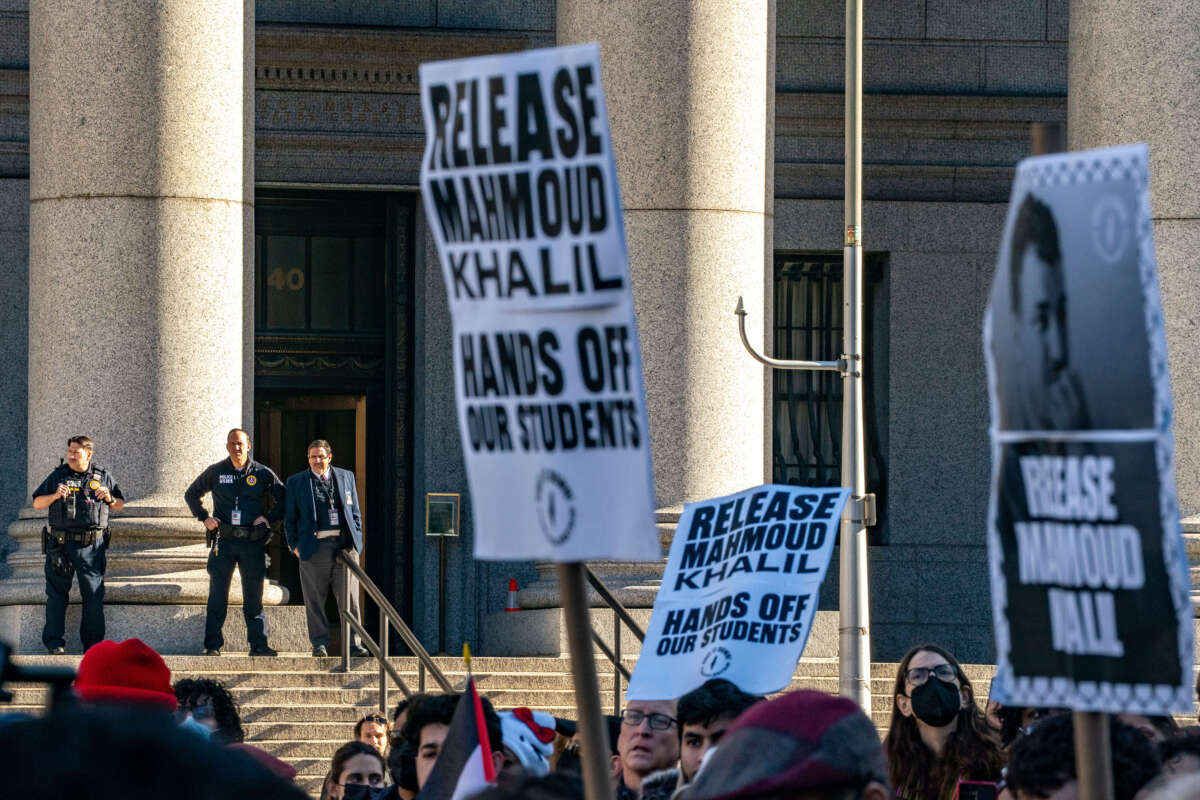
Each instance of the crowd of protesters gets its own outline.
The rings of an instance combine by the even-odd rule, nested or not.
[[[615,800],[732,800],[739,798],[806,800],[966,800],[970,798],[1081,800],[1076,774],[1073,720],[1065,709],[982,706],[967,675],[949,650],[928,643],[914,648],[900,661],[893,687],[887,736],[881,743],[875,724],[850,700],[815,691],[794,691],[769,699],[747,694],[728,681],[715,678],[675,699],[629,701],[621,716],[608,717],[608,745]],[[172,681],[164,659],[137,639],[102,642],[87,651],[74,682],[74,701],[37,719],[0,714],[0,768],[7,798],[172,798],[299,798],[307,796],[294,782],[296,769],[269,753],[246,742],[237,704],[221,682],[203,678]],[[389,714],[365,713],[331,756],[320,794],[329,800],[412,800],[431,781],[464,694],[420,694],[403,701]],[[574,721],[522,707],[497,713],[485,698],[478,703],[490,753],[482,753],[497,778],[476,795],[485,800],[583,798],[578,737]],[[1200,727],[1179,727],[1173,719],[1125,713],[1109,718],[1115,800],[1174,800],[1200,797]]]

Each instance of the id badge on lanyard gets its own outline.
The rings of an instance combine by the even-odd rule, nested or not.
[[[338,510],[337,510],[332,496],[331,494],[330,499],[329,518],[331,526],[335,527],[340,526],[340,519]]]

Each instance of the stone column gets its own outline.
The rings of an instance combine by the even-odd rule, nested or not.
[[[30,4],[30,233],[28,490],[34,489],[64,454],[68,436],[83,433],[96,440],[95,462],[116,474],[128,503],[113,523],[107,600],[116,603],[203,603],[207,593],[202,530],[183,505],[183,490],[204,467],[222,457],[226,430],[253,424],[253,0],[119,0],[98,5],[91,0],[33,0]],[[9,558],[15,575],[0,583],[0,605],[44,602],[38,537],[46,513],[27,508],[11,529],[21,548]]]
[[[746,300],[749,339],[761,350],[770,327],[773,277],[774,60],[775,4],[772,0],[674,0],[649,4],[641,0],[558,0],[557,37],[560,45],[598,41],[626,222],[636,311],[642,348],[659,518],[666,542],[683,503],[739,490],[764,482],[770,475],[770,389],[766,371],[742,349],[733,312],[739,294]],[[643,569],[630,569],[626,599],[640,606],[654,594],[635,590],[646,581]],[[606,567],[606,579],[622,584],[619,566]]]
[[[1139,142],[1149,144],[1151,171],[1151,206],[1175,407],[1176,474],[1181,510],[1184,517],[1200,515],[1200,341],[1196,336],[1197,311],[1200,307],[1200,184],[1200,97],[1194,88],[1200,77],[1200,4],[1186,0],[1074,0],[1070,3],[1068,126],[1069,148],[1080,149]]]

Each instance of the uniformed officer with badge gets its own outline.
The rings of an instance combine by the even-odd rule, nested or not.
[[[271,536],[270,523],[283,518],[285,493],[284,485],[271,469],[249,458],[251,443],[246,430],[234,429],[228,433],[226,448],[230,457],[208,467],[186,490],[185,500],[193,515],[204,524],[211,549],[207,565],[210,581],[203,649],[205,655],[219,656],[224,643],[222,629],[226,618],[229,590],[235,565],[241,574],[243,609],[251,656],[275,656],[279,654],[268,645],[266,618],[262,603],[263,583],[266,576],[266,545]],[[211,515],[200,500],[206,493],[212,494],[213,508]],[[263,507],[268,495],[275,501],[269,511]]]
[[[84,651],[105,638],[105,623],[103,605],[109,515],[110,509],[120,511],[124,506],[124,499],[113,475],[91,463],[95,444],[89,437],[81,435],[69,438],[66,462],[55,469],[33,493],[33,508],[49,510],[49,528],[43,530],[47,603],[42,640],[51,656],[65,653],[65,614],[73,578],[77,574],[82,604],[80,635]]]

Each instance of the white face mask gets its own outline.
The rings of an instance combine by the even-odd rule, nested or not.
[[[191,713],[188,713],[184,720],[180,721],[180,727],[184,729],[200,735],[205,739],[210,739],[212,732],[210,728],[194,719]]]

